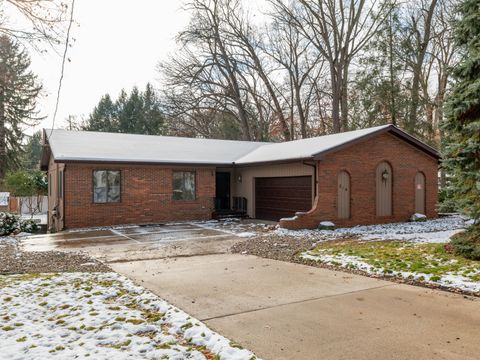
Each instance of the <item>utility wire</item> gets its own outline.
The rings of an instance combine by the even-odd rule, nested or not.
[[[70,19],[67,31],[65,47],[63,54],[61,70],[58,87],[56,100],[51,129],[48,138],[50,138],[52,134],[54,128],[58,110],[61,91],[63,78],[64,77],[65,61],[66,61],[70,38],[70,33],[73,21],[75,0],[72,0],[70,15]]]

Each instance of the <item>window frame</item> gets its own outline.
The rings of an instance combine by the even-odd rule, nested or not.
[[[117,204],[122,202],[122,194],[123,190],[122,181],[122,171],[119,169],[93,169],[92,172],[92,204],[97,205],[113,204]],[[103,202],[99,202],[95,201],[95,172],[99,172],[97,171],[103,171],[107,172],[107,180],[106,187],[107,201]],[[108,172],[118,172],[120,177],[119,188],[119,199],[118,201],[110,202],[108,200],[108,188],[109,190],[108,181]]]
[[[194,170],[172,170],[172,200],[175,202],[192,202],[197,200],[197,172]],[[194,195],[193,199],[175,199],[174,194],[175,194],[174,189],[175,191],[174,181],[175,183],[174,174],[176,173],[189,173],[193,174],[194,184]]]

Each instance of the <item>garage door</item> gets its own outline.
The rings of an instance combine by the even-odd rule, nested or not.
[[[294,216],[295,212],[300,211],[307,211],[311,209],[312,203],[312,183],[311,176],[302,176],[298,177],[255,178],[255,218],[261,219],[277,221],[281,218]]]

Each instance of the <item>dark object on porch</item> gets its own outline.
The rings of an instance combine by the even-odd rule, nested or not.
[[[248,217],[247,212],[247,199],[244,197],[233,197],[233,205],[232,209],[224,209],[220,208],[221,203],[222,205],[222,200],[215,198],[215,210],[212,214],[212,219],[239,218],[244,218]]]

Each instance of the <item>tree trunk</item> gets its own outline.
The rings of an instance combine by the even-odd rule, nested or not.
[[[414,132],[416,126],[418,110],[420,99],[420,80],[422,68],[430,39],[431,28],[434,11],[438,0],[432,0],[427,13],[424,24],[424,32],[417,49],[418,51],[416,61],[412,67],[413,75],[411,93],[411,102],[407,125],[407,131]],[[418,32],[420,30],[414,29]]]
[[[445,71],[440,75],[439,79],[438,92],[435,98],[435,106],[436,110],[435,110],[433,122],[434,130],[434,134],[433,139],[436,145],[440,148],[441,141],[441,137],[440,124],[443,119],[443,111],[444,99],[448,80],[448,76]]]
[[[0,179],[3,179],[6,174],[6,163],[7,165],[6,156],[6,140],[5,117],[5,111],[3,101],[3,94],[0,99]]]
[[[331,63],[330,68],[332,95],[332,116],[333,130],[335,134],[341,132],[340,111],[340,107],[341,93],[340,89],[341,85],[337,80],[336,71],[335,67],[333,63]]]
[[[299,116],[300,125],[301,137],[303,138],[307,138],[307,128],[306,119],[305,115],[301,98],[300,89],[298,86],[295,86],[295,98],[297,109]]]
[[[389,63],[389,69],[390,91],[390,123],[397,126],[396,98],[395,100],[395,85],[396,75],[394,70],[393,49],[393,41],[392,16],[390,11],[389,20],[389,27],[388,25],[389,33],[389,45],[388,49]]]
[[[347,63],[342,66],[342,78],[340,79],[341,87],[341,115],[342,131],[349,131],[348,116],[348,74],[349,64]]]

